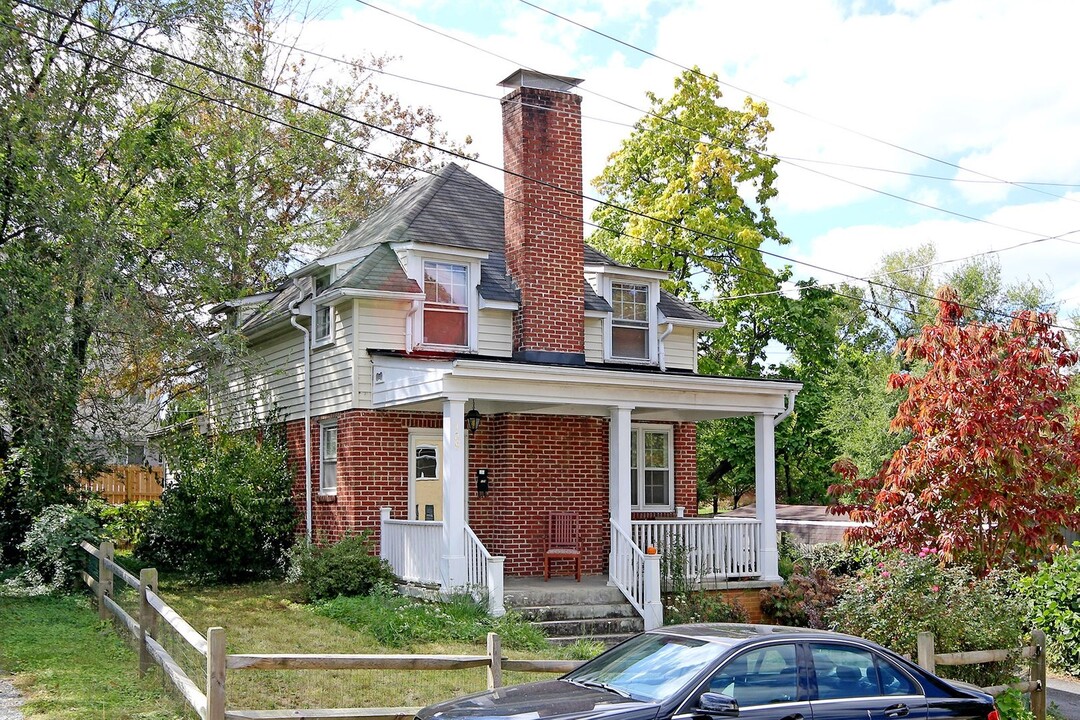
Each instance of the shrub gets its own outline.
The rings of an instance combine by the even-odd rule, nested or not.
[[[1075,675],[1080,675],[1080,542],[1070,550],[1055,554],[1051,562],[1042,564],[1031,576],[1019,580],[1017,584],[1029,603],[1029,615],[1034,625],[1046,632],[1051,661],[1056,667]]]
[[[19,547],[25,558],[25,568],[17,579],[17,584],[29,589],[36,588],[40,591],[53,591],[67,589],[73,586],[80,570],[85,566],[86,553],[78,547],[83,539],[95,543],[99,529],[97,523],[81,510],[70,505],[53,505],[45,508],[39,516],[34,520]]]
[[[817,567],[805,575],[794,575],[781,585],[761,591],[761,607],[763,612],[778,624],[792,626],[827,629],[829,625],[826,616],[839,600],[842,589],[842,582],[827,569],[823,567]]]
[[[162,445],[171,473],[159,503],[149,510],[147,522],[134,550],[139,557],[159,567],[175,569],[199,579],[233,581],[279,575],[283,569],[283,554],[292,542],[297,519],[291,496],[293,477],[287,463],[286,448],[281,428],[272,425],[272,419],[260,426],[246,431],[205,436],[193,430],[172,435]]]
[[[102,536],[107,539],[112,540],[116,546],[120,548],[136,546],[142,541],[143,535],[154,513],[155,502],[147,501],[137,501],[119,505],[105,505],[97,515],[102,527]]]
[[[351,596],[368,595],[381,583],[392,585],[396,579],[388,563],[374,554],[369,532],[364,532],[341,540],[325,547],[318,547],[301,540],[290,553],[291,563],[289,579],[301,583],[306,601],[329,599],[339,596]]]
[[[667,595],[664,613],[664,624],[708,623],[719,622],[745,623],[749,620],[745,609],[735,600],[728,602],[720,593],[703,590]]]
[[[1012,573],[992,573],[984,578],[978,578],[964,566],[941,567],[935,554],[923,556],[896,555],[862,571],[846,585],[840,601],[828,616],[835,629],[864,637],[902,654],[917,656],[917,635],[926,630],[934,634],[936,651],[940,653],[1019,648],[1025,639],[1024,602],[1012,589],[1016,576]],[[938,669],[943,674],[984,687],[1007,682],[1013,675],[1017,664],[1012,662],[965,666],[943,666]]]
[[[807,575],[817,568],[823,568],[834,576],[853,576],[866,567],[875,565],[883,559],[884,555],[872,547],[851,543],[839,542],[799,546],[794,558],[795,566],[802,574]]]

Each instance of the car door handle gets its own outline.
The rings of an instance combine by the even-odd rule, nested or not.
[[[885,708],[884,715],[885,718],[897,718],[906,717],[909,713],[908,705],[901,703]]]
[[[804,720],[803,714],[795,713],[780,719],[783,720]]]

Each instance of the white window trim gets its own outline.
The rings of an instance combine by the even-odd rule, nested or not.
[[[333,429],[336,433],[338,429],[338,425],[336,421],[331,421],[327,422],[320,422],[319,453],[319,496],[332,496],[337,494],[338,486],[338,457],[340,453],[340,437],[335,444],[335,454],[333,460],[328,460],[325,455],[325,437],[328,430]],[[328,489],[325,484],[325,468],[328,462],[332,463],[335,469],[334,476],[334,486]]]
[[[602,285],[602,295],[609,304],[613,304],[613,283],[644,285],[648,287],[647,307],[648,311],[647,345],[649,358],[629,358],[612,355],[612,332],[614,320],[612,312],[605,313],[603,324],[604,361],[631,364],[658,364],[658,348],[657,335],[659,288],[659,280],[631,274],[611,273],[598,274]]]
[[[312,277],[312,294],[311,341],[312,349],[334,344],[336,333],[336,313],[333,306],[329,303],[319,303],[315,290],[318,282],[317,278],[321,276],[328,277],[327,285],[334,283],[336,273],[331,269],[327,272],[321,272]],[[328,334],[323,337],[318,337],[318,316],[321,309],[326,309],[328,313]]]
[[[440,345],[423,343],[423,308],[411,316],[412,334],[416,348],[428,350],[440,350],[454,352],[478,352],[479,324],[478,320],[480,301],[478,288],[481,269],[481,261],[488,254],[465,250],[459,253],[452,248],[447,248],[438,252],[426,249],[406,248],[405,261],[407,275],[416,281],[420,287],[424,288],[424,276],[423,267],[425,261],[443,262],[466,266],[467,275],[467,345]]]
[[[638,505],[631,505],[631,512],[673,512],[675,508],[675,495],[674,430],[672,425],[664,424],[647,424],[631,423],[632,454],[636,453],[638,458],[637,479]],[[644,504],[645,491],[644,482],[645,475],[644,458],[644,440],[646,432],[653,433],[664,433],[667,437],[668,504]]]

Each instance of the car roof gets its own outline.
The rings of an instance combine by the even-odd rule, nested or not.
[[[727,647],[734,647],[766,639],[815,640],[841,640],[874,646],[870,642],[856,637],[830,631],[806,628],[756,624],[702,623],[668,626],[649,631],[653,633],[706,640]]]

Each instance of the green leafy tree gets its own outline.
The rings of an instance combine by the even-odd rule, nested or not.
[[[93,467],[102,454],[102,439],[120,436],[131,399],[201,387],[205,362],[219,349],[234,350],[237,344],[224,333],[208,344],[207,304],[270,286],[291,259],[290,247],[332,242],[347,217],[360,217],[413,180],[411,172],[363,153],[366,148],[422,168],[435,166],[433,158],[414,142],[389,142],[374,130],[163,57],[128,40],[176,46],[196,60],[256,84],[292,91],[346,114],[423,139],[444,140],[429,109],[405,107],[361,71],[318,84],[306,81],[313,70],[274,43],[291,39],[277,32],[296,16],[265,1],[222,3],[212,0],[152,0],[142,3],[49,0],[39,9],[9,3],[0,9],[0,317],[0,427],[11,428],[0,444],[0,545],[6,561],[16,560],[18,542],[42,507],[73,500],[77,467]],[[209,100],[153,81],[152,76],[205,95]],[[299,129],[240,112],[240,106]],[[183,39],[174,33],[184,23]]]
[[[870,524],[848,533],[878,546],[916,552],[930,547],[947,560],[963,560],[982,574],[1002,565],[1027,566],[1045,557],[1054,543],[1060,542],[1062,527],[1075,527],[1078,507],[1077,469],[1080,464],[1080,429],[1066,404],[1070,369],[1077,363],[1077,353],[1070,349],[1063,333],[1052,327],[1053,315],[1031,311],[1018,312],[1009,327],[962,322],[964,312],[955,292],[946,287],[938,293],[938,320],[898,347],[908,358],[927,367],[924,373],[899,372],[890,376],[890,389],[906,391],[890,427],[911,437],[875,475],[861,479],[851,462],[837,465],[845,480],[829,490],[841,500],[835,510]]]

